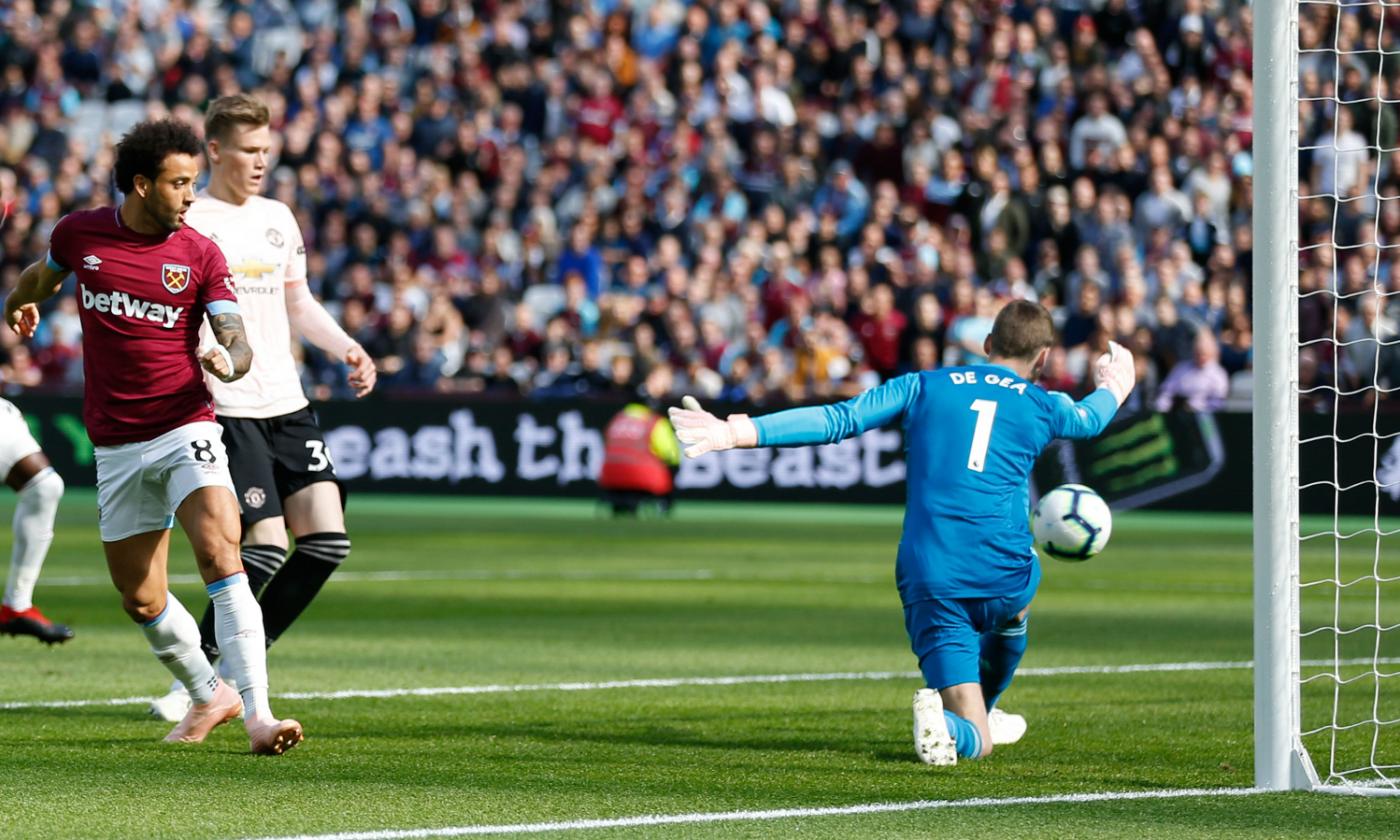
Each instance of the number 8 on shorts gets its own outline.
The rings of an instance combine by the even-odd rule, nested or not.
[[[208,486],[222,486],[234,493],[220,425],[209,421],[198,421],[178,427],[149,441],[110,446],[96,446],[94,452],[97,472],[99,523],[102,540],[108,542],[172,527],[175,510],[194,490]]]

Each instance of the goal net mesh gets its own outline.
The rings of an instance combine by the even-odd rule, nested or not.
[[[1298,608],[1301,741],[1322,789],[1392,792],[1400,788],[1400,520],[1394,516],[1400,492],[1400,338],[1396,325],[1400,305],[1400,129],[1400,0],[1275,0],[1296,4],[1295,90],[1297,169],[1297,404],[1301,419],[1295,472],[1302,515],[1298,522]]]

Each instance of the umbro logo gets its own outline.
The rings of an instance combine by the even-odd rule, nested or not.
[[[95,271],[99,270],[102,260],[98,257],[94,255],[86,255],[82,260],[84,268]]]

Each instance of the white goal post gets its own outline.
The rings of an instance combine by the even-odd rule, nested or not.
[[[1254,5],[1253,66],[1254,103],[1253,162],[1254,168],[1253,227],[1254,416],[1254,578],[1255,782],[1258,787],[1279,790],[1310,786],[1300,739],[1297,544],[1297,349],[1296,345],[1297,237],[1296,20],[1296,3],[1264,1]]]
[[[1400,794],[1400,541],[1400,526],[1382,517],[1383,498],[1396,499],[1400,484],[1381,469],[1382,455],[1400,440],[1400,397],[1385,365],[1400,352],[1400,336],[1385,313],[1399,309],[1400,237],[1380,224],[1386,203],[1400,198],[1380,189],[1400,150],[1394,131],[1400,110],[1400,0],[1253,0],[1254,634],[1255,783],[1259,788],[1369,794]],[[1331,433],[1299,432],[1300,398],[1330,419]],[[1331,360],[1331,371],[1300,384],[1300,353]],[[1327,313],[1320,331],[1315,317],[1300,335],[1299,306]],[[1330,465],[1321,459],[1300,457],[1309,446],[1330,450]],[[1300,517],[1301,493],[1309,500],[1307,515]],[[1330,496],[1331,516],[1316,513]],[[1359,113],[1373,124],[1352,126]]]

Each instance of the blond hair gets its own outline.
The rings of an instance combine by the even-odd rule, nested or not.
[[[248,94],[241,93],[220,97],[211,103],[206,113],[204,122],[205,140],[224,140],[231,129],[238,125],[247,125],[255,127],[267,126],[270,122],[270,113],[268,107],[260,100]]]

